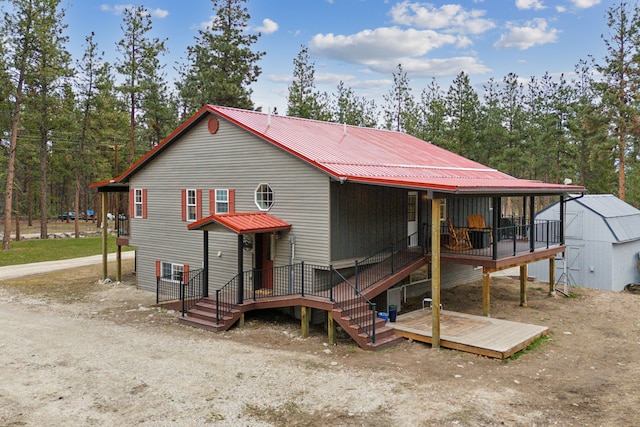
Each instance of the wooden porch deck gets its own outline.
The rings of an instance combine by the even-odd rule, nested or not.
[[[546,327],[460,313],[442,309],[440,321],[440,343],[441,347],[463,351],[494,358],[504,359],[523,349],[536,339],[548,333],[548,328]],[[432,339],[431,333],[432,313],[430,309],[426,308],[397,316],[396,322],[387,323],[395,329],[395,333],[404,337],[430,344]]]

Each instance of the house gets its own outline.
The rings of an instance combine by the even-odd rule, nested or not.
[[[611,194],[587,195],[570,198],[565,204],[566,226],[565,236],[566,246],[565,256],[557,259],[555,263],[555,276],[558,282],[574,286],[620,291],[628,284],[640,282],[640,211]],[[533,263],[529,272],[542,280],[549,280],[549,270],[546,263]],[[560,205],[555,203],[537,214],[536,218],[540,220],[557,217],[560,213]]]
[[[91,185],[101,193],[130,192],[128,229],[123,228],[119,244],[137,247],[136,270],[139,288],[158,293],[158,302],[180,300],[188,321],[219,331],[242,319],[244,311],[268,307],[295,307],[303,323],[320,311],[331,327],[336,320],[363,346],[385,343],[380,337],[386,330],[376,320],[374,298],[424,264],[431,264],[433,301],[438,302],[442,263],[454,264],[473,274],[483,274],[484,313],[489,314],[489,273],[505,268],[551,258],[563,251],[560,217],[553,220],[553,233],[537,233],[542,225],[533,222],[533,207],[539,195],[561,199],[568,192],[581,192],[583,188],[518,179],[403,133],[343,125],[208,105],[199,111],[119,177]],[[517,223],[503,223],[502,213],[510,198],[520,199],[525,207]],[[469,229],[470,214],[485,224]]]

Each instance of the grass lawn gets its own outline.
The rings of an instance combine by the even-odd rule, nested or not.
[[[0,251],[0,267],[5,266],[37,262],[46,261],[50,261],[102,254],[102,237],[54,239],[47,239],[43,240],[37,239],[30,240],[12,241],[10,251]],[[108,236],[108,253],[116,252],[115,236]],[[123,251],[134,250],[130,247],[123,247]]]

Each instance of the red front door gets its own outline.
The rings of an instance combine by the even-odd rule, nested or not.
[[[256,289],[262,288],[265,289],[273,289],[273,264],[271,250],[271,242],[273,238],[273,233],[261,233],[256,235],[256,241],[255,260],[257,273],[256,275],[257,283],[255,283]]]

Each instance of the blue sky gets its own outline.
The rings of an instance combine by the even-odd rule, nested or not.
[[[417,97],[434,76],[445,90],[461,70],[470,75],[472,83],[481,91],[482,84],[492,77],[499,81],[510,71],[526,81],[532,76],[540,77],[545,73],[571,75],[577,62],[592,55],[600,60],[605,52],[601,34],[607,34],[605,12],[611,3],[606,0],[466,0],[452,1],[340,0],[249,0],[246,4],[251,16],[250,29],[262,34],[254,49],[267,52],[261,63],[262,74],[253,86],[253,102],[265,111],[276,106],[281,115],[286,112],[287,89],[293,69],[293,61],[303,45],[308,46],[311,58],[315,63],[317,89],[333,93],[340,79],[358,95],[374,100],[381,108],[382,98],[391,88],[392,74],[400,62],[413,85],[413,94]],[[187,46],[192,45],[199,29],[204,28],[213,14],[211,0],[148,0],[143,3],[152,14],[153,36],[167,39],[169,54],[162,58],[171,80],[175,75],[176,62],[184,62]],[[82,56],[84,37],[94,30],[100,48],[111,63],[117,55],[115,45],[121,37],[122,9],[133,4],[90,0],[62,0],[67,13],[69,48],[76,60]]]

